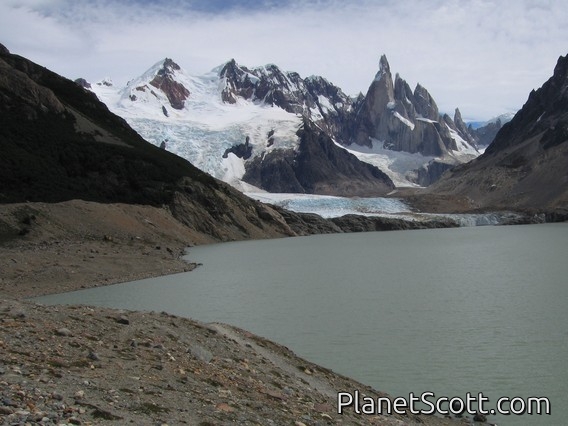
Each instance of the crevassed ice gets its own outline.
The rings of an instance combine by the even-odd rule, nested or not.
[[[307,194],[247,192],[248,196],[259,201],[279,206],[298,213],[314,213],[326,218],[340,217],[349,214],[354,214],[366,216],[381,216],[415,221],[419,221],[448,218],[454,220],[462,227],[484,226],[501,225],[519,219],[521,215],[511,212],[495,212],[475,214],[437,214],[413,212],[403,200],[395,198],[352,198]]]
[[[248,196],[257,200],[276,205],[300,213],[316,213],[325,218],[338,217],[349,214],[355,214],[369,216],[374,216],[386,214],[388,215],[400,213],[410,213],[411,211],[408,205],[399,199],[378,197],[374,198],[351,198],[319,195],[303,194],[286,194],[264,193],[247,193]]]

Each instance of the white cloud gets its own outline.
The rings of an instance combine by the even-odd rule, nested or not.
[[[80,1],[58,0],[8,1],[0,4],[0,41],[13,51],[71,78],[82,76],[94,81],[110,74],[115,81],[123,82],[142,73],[148,67],[163,57],[172,57],[189,72],[202,73],[233,57],[243,65],[254,66],[273,62],[287,70],[297,71],[304,76],[315,74],[322,75],[352,94],[366,91],[377,69],[380,55],[386,53],[393,71],[399,73],[412,86],[419,82],[429,90],[443,111],[452,112],[458,105],[465,117],[481,119],[519,108],[525,101],[531,89],[539,87],[551,74],[558,56],[566,54],[568,35],[568,11],[563,0],[537,1],[444,0],[427,2],[416,0],[291,1],[287,7],[256,8],[248,11],[236,7],[225,12],[193,11],[182,1],[143,2],[137,1],[114,2],[103,0]]]

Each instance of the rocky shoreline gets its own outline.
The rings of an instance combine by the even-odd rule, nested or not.
[[[360,415],[350,410],[337,415],[337,392],[357,390],[375,399],[386,395],[368,387],[297,357],[289,349],[225,324],[204,324],[164,313],[130,312],[82,306],[49,307],[13,300],[1,300],[0,305],[0,389],[0,425],[52,424],[66,425],[123,424],[156,425],[220,425],[231,424],[254,425],[393,425],[412,424],[443,425],[456,424],[451,420],[431,416],[397,415]]]
[[[337,392],[356,390],[375,399],[387,395],[298,357],[287,348],[226,324],[205,324],[163,313],[122,311],[84,306],[43,306],[24,300],[29,297],[190,270],[192,266],[179,259],[185,247],[210,241],[178,222],[163,209],[140,206],[110,205],[74,201],[57,204],[2,205],[0,220],[0,271],[0,425],[54,424],[61,425],[127,424],[156,425],[170,424],[215,425],[235,424],[252,425],[331,425],[336,424],[381,425],[423,424],[430,425],[471,424],[471,418],[451,419],[432,416],[398,415],[362,415],[350,410],[337,415]],[[299,235],[317,232],[342,232],[342,227],[357,226],[352,230],[399,229],[402,223],[345,218],[335,223],[313,216],[282,212],[286,223]]]

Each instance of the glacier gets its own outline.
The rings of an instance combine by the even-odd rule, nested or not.
[[[244,192],[247,196],[261,202],[278,206],[297,213],[314,213],[326,218],[335,218],[350,214],[373,217],[385,217],[415,221],[426,221],[444,218],[452,219],[461,227],[490,226],[502,225],[516,222],[524,217],[520,213],[511,212],[463,213],[465,214],[427,213],[416,212],[401,199],[393,197],[357,198],[340,197],[323,195],[257,192]]]
[[[380,197],[372,198],[352,198],[321,195],[303,194],[270,193],[264,192],[260,193],[256,192],[244,192],[247,196],[262,202],[279,206],[298,213],[315,213],[325,218],[329,218],[338,217],[349,214],[354,214],[366,216],[382,216],[384,215],[401,216],[412,211],[409,206],[400,199]]]

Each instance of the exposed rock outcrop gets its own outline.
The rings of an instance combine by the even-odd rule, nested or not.
[[[223,158],[227,158],[229,153],[233,153],[239,158],[245,159],[245,160],[249,159],[252,155],[252,151],[253,149],[252,144],[251,146],[249,142],[249,138],[247,135],[245,143],[235,145],[230,148],[226,149],[223,155]]]
[[[475,123],[469,125],[468,128],[469,133],[473,136],[478,146],[485,147],[492,143],[500,129],[514,117],[514,114],[506,113],[492,119],[484,123]]]
[[[456,130],[462,138],[463,138],[472,146],[476,146],[478,142],[475,137],[472,133],[470,128],[464,122],[459,108],[456,108],[455,110],[453,122],[454,122]]]
[[[485,147],[492,143],[502,126],[502,121],[499,119],[494,122],[490,122],[483,126],[476,129],[469,127],[469,132],[475,137],[477,145],[481,147]]]
[[[165,93],[172,108],[180,110],[183,109],[185,101],[190,95],[189,90],[182,84],[173,78],[175,71],[180,70],[179,65],[169,58],[166,58],[163,63],[163,67],[159,70],[154,78],[150,82],[151,85],[161,90]]]
[[[76,85],[77,84],[85,89],[90,89],[92,88],[91,84],[85,79],[83,78],[79,78],[75,80]]]
[[[432,160],[422,167],[416,170],[417,176],[415,182],[424,187],[428,186],[440,179],[443,174],[448,170],[450,170],[455,167],[458,163],[449,159],[445,161],[437,159]]]
[[[300,143],[298,150],[276,150],[266,154],[263,158],[257,157],[248,164],[243,180],[271,192],[281,192],[327,194],[347,196],[377,196],[384,195],[394,189],[394,185],[388,176],[374,166],[359,161],[356,157],[334,143],[324,131],[306,119],[303,126],[298,132]]]
[[[27,74],[34,69],[22,60],[18,63],[23,66],[16,68],[6,60],[12,56],[8,53],[0,54],[0,108],[2,121],[12,118],[19,121],[23,121],[22,125],[27,126],[33,124],[26,120],[36,120],[46,118],[53,114],[57,115],[63,113],[65,109],[63,105],[53,92],[40,84],[37,83]],[[3,52],[9,52],[6,48]]]

